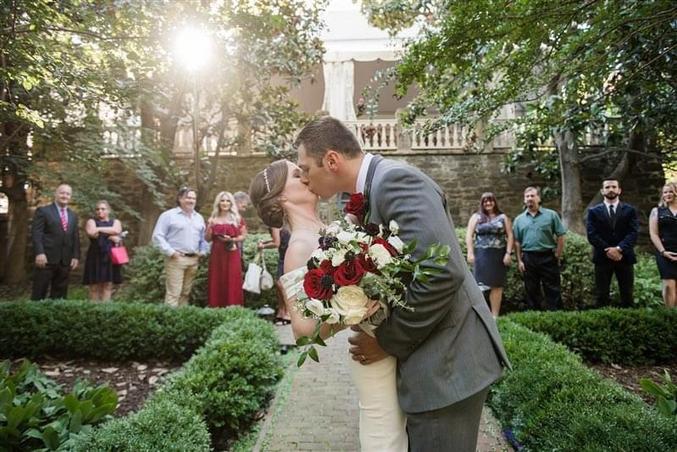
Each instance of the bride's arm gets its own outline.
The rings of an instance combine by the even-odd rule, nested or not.
[[[309,257],[316,247],[315,243],[310,243],[300,240],[295,240],[290,242],[284,260],[284,272],[286,273],[306,265]],[[311,336],[315,330],[317,322],[313,319],[304,317],[302,313],[296,308],[296,299],[292,299],[288,298],[284,290],[281,290],[291,319],[292,328],[295,338],[303,336]],[[323,324],[319,333],[323,339],[332,336],[345,327],[337,325]]]

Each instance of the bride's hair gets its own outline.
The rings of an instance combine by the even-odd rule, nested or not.
[[[258,173],[256,175],[252,181],[249,189],[249,193],[252,203],[263,223],[270,227],[278,228],[282,227],[284,218],[284,210],[280,198],[286,184],[288,169],[287,160],[279,160],[274,162]]]

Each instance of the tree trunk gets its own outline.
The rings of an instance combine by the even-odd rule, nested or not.
[[[563,222],[568,229],[579,234],[585,234],[584,215],[583,208],[580,169],[577,162],[578,156],[578,148],[573,131],[567,130],[562,132],[558,132],[554,134],[554,138],[560,161],[561,187],[561,198],[562,218]]]
[[[5,283],[9,285],[14,285],[23,283],[27,279],[26,270],[26,256],[29,227],[29,213],[26,195],[22,181],[19,185],[6,192],[9,198],[9,252],[7,258],[7,262],[12,264],[7,266],[5,274]]]

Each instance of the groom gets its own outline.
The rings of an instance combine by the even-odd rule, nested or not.
[[[300,132],[295,143],[303,181],[312,192],[324,198],[343,192],[361,192],[368,198],[369,222],[386,225],[393,219],[399,224],[400,238],[406,242],[418,241],[412,257],[419,258],[430,245],[437,243],[449,245],[451,249],[449,261],[445,267],[430,265],[441,271],[425,283],[415,282],[408,287],[406,303],[414,310],[396,309],[375,331],[376,338],[357,332],[350,338],[352,358],[365,365],[392,355],[398,359],[398,396],[400,405],[406,414],[410,451],[475,451],[480,418],[490,384],[500,377],[503,366],[509,365],[494,321],[481,292],[465,265],[451,219],[447,213],[447,201],[439,186],[419,170],[405,164],[363,152],[355,136],[337,118],[323,117],[307,124]]]

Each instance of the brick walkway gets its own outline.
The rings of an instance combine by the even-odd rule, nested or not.
[[[299,370],[293,362],[280,386],[271,410],[262,428],[255,450],[269,452],[308,451],[359,451],[357,394],[352,384],[349,370],[346,364],[348,331],[344,331],[328,342],[327,348],[320,347],[320,364],[313,361],[306,362]],[[511,450],[500,434],[500,427],[488,409],[484,410],[477,451],[506,451]],[[293,343],[290,326],[278,327],[282,344]]]

